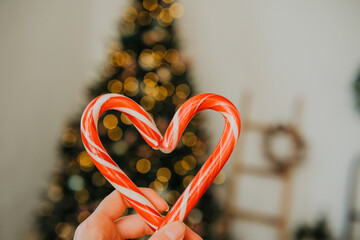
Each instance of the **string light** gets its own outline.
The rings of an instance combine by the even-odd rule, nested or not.
[[[50,188],[49,186],[47,193],[49,199],[54,202],[58,202],[63,198],[63,194],[62,187],[60,185],[50,184]]]
[[[152,52],[154,52],[161,57],[164,57],[166,50],[165,46],[161,44],[158,44],[154,46],[152,50],[154,51]]]
[[[123,16],[124,20],[131,23],[135,21],[137,17],[137,10],[133,7],[129,7],[125,9]]]
[[[170,81],[171,77],[171,73],[169,69],[169,65],[167,64],[162,64],[156,71],[159,77],[159,80],[162,82],[166,82]]]
[[[219,173],[215,178],[213,182],[214,184],[219,185],[223,184],[225,182],[226,178],[226,173],[225,175],[224,171],[220,171]]]
[[[65,147],[71,148],[71,147],[75,146],[75,145],[77,141],[77,134],[75,130],[71,128],[67,128],[64,133],[61,140],[62,145]]]
[[[75,192],[74,195],[75,200],[79,203],[86,203],[88,201],[89,197],[89,193],[86,189],[82,188],[84,189],[81,189]]]
[[[81,176],[77,175],[73,175],[68,178],[67,184],[70,189],[74,191],[77,191],[83,188],[85,184],[84,180]]]
[[[169,8],[169,14],[174,18],[179,18],[183,16],[184,12],[184,8],[182,4],[177,2],[177,3],[172,4]]]
[[[167,91],[168,96],[174,95],[173,94],[175,89],[174,85],[170,82],[166,82],[162,84],[162,87],[165,87]]]
[[[104,127],[108,129],[112,129],[116,127],[118,123],[118,119],[115,115],[111,114],[109,114],[104,117],[103,122]]]
[[[79,153],[77,157],[77,160],[79,164],[81,170],[88,172],[92,170],[94,166],[92,161],[90,157],[86,151],[82,151],[84,152]]]
[[[180,61],[176,62],[171,65],[171,73],[175,75],[176,76],[180,76],[185,73],[186,68],[184,63]]]
[[[150,110],[154,107],[155,103],[155,99],[154,101],[153,97],[149,96],[145,96],[141,99],[140,104],[144,109],[149,111]]]
[[[151,69],[155,68],[155,61],[152,50],[150,49],[144,49],[141,53],[139,57],[139,63],[141,67],[147,70],[151,70]]]
[[[179,59],[179,52],[175,49],[171,49],[167,50],[164,57],[166,61],[170,63],[174,63],[178,61]]]
[[[159,15],[163,8],[161,7],[163,6],[158,5],[155,9],[150,12],[150,16],[155,19],[157,19]]]
[[[113,140],[111,141],[116,141],[120,139],[121,139],[121,138],[123,134],[122,130],[121,128],[117,126],[117,127],[114,128],[109,130],[107,134],[108,134],[109,139]]]
[[[193,175],[190,175],[186,176],[183,180],[183,185],[185,189],[190,183],[194,177]]]
[[[118,79],[114,79],[110,81],[109,82],[107,85],[108,91],[112,93],[121,93],[123,86],[122,81],[121,83]]]
[[[196,161],[195,157],[191,155],[188,155],[184,157],[181,162],[182,166],[185,170],[190,170],[194,169],[196,165]]]
[[[51,216],[53,212],[54,209],[54,205],[49,201],[43,201],[45,202],[41,202],[38,207],[38,211],[40,215],[45,216]]]
[[[202,221],[203,217],[203,213],[197,208],[193,208],[193,210],[189,213],[188,218],[187,218],[190,223],[194,224],[198,224]]]
[[[129,35],[130,35],[134,34],[136,26],[133,22],[124,22],[122,25],[121,31],[124,36]]]
[[[165,183],[163,183],[157,180],[156,180],[150,184],[149,187],[154,190],[158,193],[160,194],[161,193],[167,188],[168,184],[167,182]]]
[[[185,99],[189,96],[190,92],[190,88],[189,87],[187,84],[179,84],[176,88],[176,94],[179,98],[184,99]]]
[[[192,150],[193,154],[197,157],[199,157],[203,156],[206,152],[206,144],[201,141],[197,141],[195,145],[192,148]]]
[[[128,117],[127,118],[126,114],[122,113],[121,114],[120,118],[123,123],[127,125],[131,125],[132,123]]]
[[[161,86],[162,87],[155,87],[153,92],[152,93],[153,97],[158,101],[162,101],[165,100],[168,95],[167,90],[165,87]]]
[[[170,191],[166,194],[166,202],[167,200],[168,204],[172,205],[175,204],[176,200],[180,197],[180,193],[178,191],[172,190]]]
[[[112,145],[112,150],[115,154],[120,155],[124,155],[127,151],[129,146],[128,145],[125,141],[121,140],[116,142]]]
[[[65,222],[61,222],[57,224],[55,228],[55,231],[58,237],[62,239],[68,239],[72,238],[72,234],[73,235],[75,231],[75,227]]]
[[[171,171],[167,168],[160,168],[157,172],[157,179],[162,182],[168,182],[170,180],[171,176]]]
[[[185,175],[188,171],[185,169],[184,168],[182,162],[183,161],[177,161],[174,166],[174,168],[175,172],[179,175]]]
[[[171,24],[174,19],[171,15],[170,16],[169,9],[167,8],[163,8],[165,9],[162,9],[159,15],[158,20],[159,25],[163,26],[164,27],[165,27]]]
[[[151,87],[155,87],[159,79],[157,75],[153,72],[148,72],[144,77],[144,82],[147,86]]]
[[[124,90],[125,94],[131,97],[137,95],[139,90],[139,84],[138,80],[134,77],[129,77],[125,80],[124,85]]]
[[[158,7],[158,1],[156,0],[144,0],[143,2],[143,6],[146,10],[153,11]]]
[[[150,171],[151,167],[151,162],[147,159],[141,159],[137,161],[136,166],[137,171],[144,174]]]
[[[171,4],[174,0],[162,0],[163,2],[167,4]]]
[[[192,132],[187,132],[183,134],[182,139],[183,144],[189,147],[191,147],[195,145],[197,141],[197,136]]]
[[[93,184],[94,185],[98,187],[99,187],[103,186],[106,182],[106,180],[100,172],[96,172],[92,175],[91,180]]]
[[[144,26],[149,25],[151,23],[152,19],[148,11],[142,11],[138,14],[137,19],[137,21],[139,25]]]

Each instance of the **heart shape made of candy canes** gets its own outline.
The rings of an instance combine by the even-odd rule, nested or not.
[[[232,152],[240,134],[241,124],[239,114],[235,106],[228,100],[222,96],[210,93],[204,93],[193,97],[188,100],[178,109],[168,127],[163,138],[151,116],[140,106],[137,103],[125,96],[117,94],[107,94],[99,96],[89,103],[84,112],[81,119],[81,134],[84,146],[96,166],[104,176],[120,193],[127,201],[154,231],[159,229],[169,223],[178,220],[183,221],[202,196],[217,175],[225,164]],[[159,149],[165,153],[169,153],[174,150],[184,130],[194,115],[200,111],[207,109],[211,109],[219,112],[225,117],[225,125],[221,139],[211,154],[188,186],[164,218],[153,205],[142,193],[138,188],[118,166],[111,158],[103,146],[99,137],[97,128],[98,120],[101,114],[110,109],[119,111],[125,114],[131,121],[148,144],[155,149]]]

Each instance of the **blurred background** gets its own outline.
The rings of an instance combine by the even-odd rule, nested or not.
[[[360,120],[357,108],[359,100],[360,38],[360,1],[309,1],[293,2],[278,0],[269,2],[248,0],[230,1],[148,0],[140,1],[89,1],[0,0],[0,101],[2,113],[0,125],[0,239],[72,239],[74,230],[93,210],[101,199],[112,190],[91,163],[81,144],[78,121],[85,106],[92,98],[105,92],[121,93],[133,98],[153,114],[159,128],[165,129],[174,111],[188,98],[197,93],[214,92],[229,98],[239,109],[243,125],[239,143],[231,158],[206,195],[187,219],[187,223],[206,239],[358,239],[360,235],[360,199],[357,195],[360,146]],[[100,135],[106,148],[138,185],[152,187],[172,205],[214,147],[222,133],[223,120],[216,112],[205,113],[191,123],[176,152],[167,156],[150,151],[125,117],[116,112],[110,112],[100,120]]]

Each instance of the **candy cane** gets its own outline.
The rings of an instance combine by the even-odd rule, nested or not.
[[[227,161],[233,150],[240,133],[241,124],[238,112],[234,105],[224,97],[215,94],[205,93],[193,97],[185,102],[178,110],[174,116],[163,138],[151,116],[140,106],[132,100],[124,96],[116,94],[106,94],[98,97],[88,104],[82,116],[81,123],[81,133],[83,142],[86,150],[97,167],[108,181],[114,186],[153,230],[157,230],[167,224],[178,220],[183,221],[201,197]],[[165,218],[161,215],[153,205],[141,192],[137,187],[109,156],[102,144],[99,138],[97,130],[98,119],[103,112],[110,109],[117,110],[124,113],[131,121],[148,144],[155,149],[159,149],[165,153],[169,153],[174,150],[181,136],[187,125],[197,112],[207,109],[211,109],[219,112],[225,117],[225,127],[221,138],[217,146],[194,178],[174,205]]]

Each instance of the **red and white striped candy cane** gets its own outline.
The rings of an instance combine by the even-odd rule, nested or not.
[[[169,223],[178,220],[183,221],[198,201],[220,171],[228,159],[232,152],[239,136],[241,125],[239,114],[236,108],[230,101],[223,97],[215,94],[205,93],[193,97],[186,101],[178,110],[174,116],[164,136],[161,135],[150,115],[140,106],[132,100],[122,95],[114,94],[107,94],[100,96],[95,99],[86,107],[81,120],[81,133],[83,142],[86,150],[97,167],[105,177],[122,195],[153,230],[157,230]],[[124,113],[132,122],[137,129],[148,144],[155,149],[159,149],[165,153],[169,153],[174,150],[184,130],[194,115],[200,111],[207,109],[211,109],[219,112],[225,117],[225,127],[221,138],[217,146],[194,178],[174,205],[164,219],[153,205],[110,157],[104,148],[98,136],[97,127],[99,116],[104,112],[111,109],[116,110]]]

